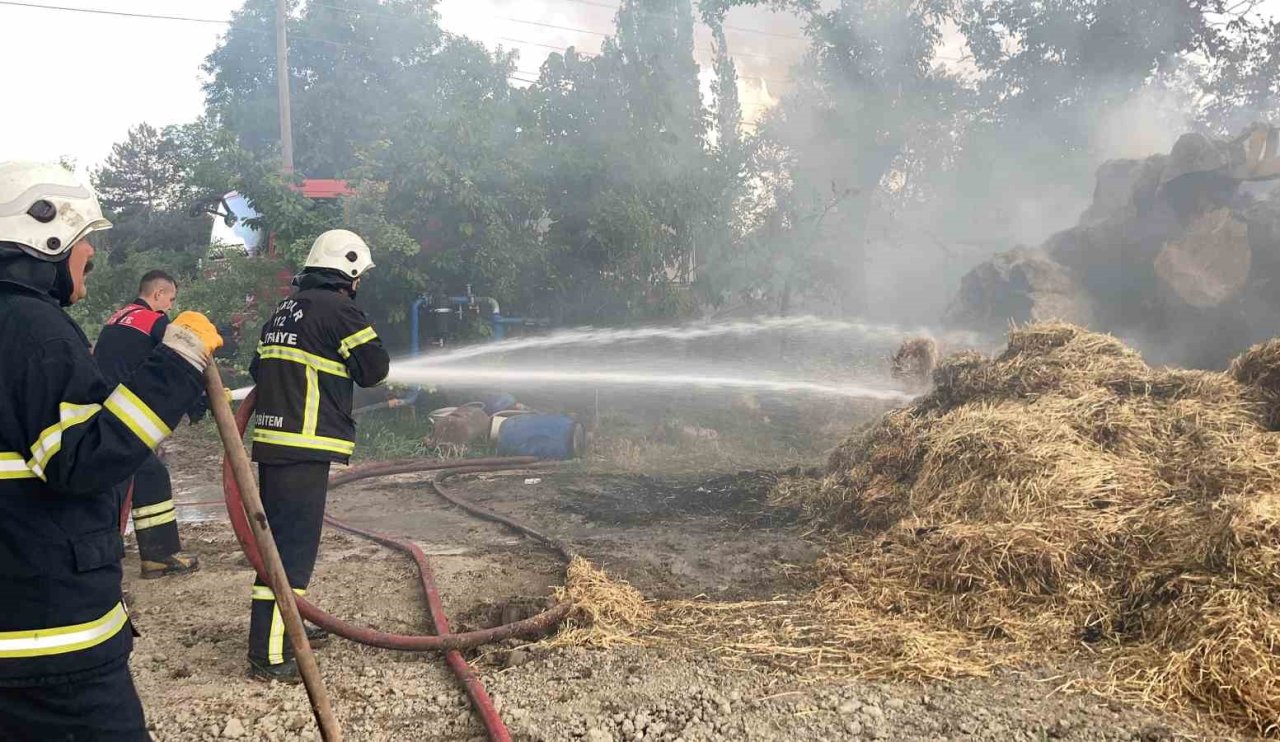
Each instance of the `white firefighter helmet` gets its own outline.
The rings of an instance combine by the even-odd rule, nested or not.
[[[316,239],[304,264],[304,268],[319,268],[335,270],[352,279],[358,278],[374,266],[370,249],[363,239],[353,232],[341,228],[324,232]]]
[[[46,261],[59,261],[67,257],[72,247],[91,233],[111,228],[111,223],[104,218],[95,191],[60,165],[29,162],[13,161],[0,163],[0,242],[16,243],[28,254]]]

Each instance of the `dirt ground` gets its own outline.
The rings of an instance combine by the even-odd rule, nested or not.
[[[1235,739],[1231,731],[1086,694],[1059,692],[1064,677],[1080,668],[1044,667],[987,678],[925,684],[825,681],[733,669],[691,648],[554,649],[514,642],[471,655],[516,741],[742,740],[1112,740]],[[568,542],[585,556],[653,598],[759,599],[804,590],[790,567],[811,562],[822,547],[797,524],[761,503],[771,475],[750,473],[659,478],[576,468],[454,480],[451,490]],[[318,739],[302,688],[248,680],[245,659],[251,573],[218,506],[181,507],[185,545],[201,557],[202,569],[192,576],[151,581],[137,579],[137,554],[131,547],[125,572],[132,614],[141,633],[131,664],[157,741]],[[328,512],[354,524],[408,536],[421,545],[432,560],[455,632],[498,624],[506,606],[540,605],[562,581],[563,565],[548,550],[440,502],[419,475],[403,475],[335,489]],[[317,655],[348,740],[483,740],[483,732],[439,657],[371,649],[334,638]],[[309,597],[340,617],[388,630],[425,633],[429,624],[411,563],[399,554],[340,533],[327,531]],[[220,498],[217,452],[208,437],[186,432],[173,441],[169,455],[179,503]]]

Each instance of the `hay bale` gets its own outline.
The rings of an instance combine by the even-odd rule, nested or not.
[[[1022,326],[1011,331],[1007,350],[991,362],[975,352],[963,352],[942,361],[935,376],[935,391],[917,404],[921,409],[948,409],[958,404],[1011,397],[1028,399],[1056,391],[1081,391],[1114,380],[1146,375],[1149,369],[1138,354],[1113,337],[1086,331],[1076,326],[1058,322],[1047,322]]]
[[[1236,360],[1228,374],[1154,369],[1115,338],[1057,322],[1015,328],[1005,351],[992,359],[968,352],[943,360],[935,371],[935,391],[841,444],[831,456],[824,476],[788,483],[780,499],[798,500],[809,517],[826,528],[851,534],[846,546],[822,560],[820,594],[829,605],[903,616],[944,636],[957,632],[1022,653],[1074,650],[1082,641],[1100,646],[1112,660],[1113,689],[1174,705],[1193,703],[1222,719],[1270,732],[1280,713],[1280,555],[1280,437],[1268,432],[1280,397],[1280,340],[1257,346]]]
[[[1160,180],[1160,187],[1165,188],[1172,182],[1191,176],[1212,174],[1225,171],[1232,164],[1228,146],[1224,143],[1213,140],[1201,133],[1192,132],[1184,134],[1175,142]]]
[[[938,360],[938,345],[932,338],[924,337],[906,339],[889,358],[891,377],[918,387],[927,386]]]
[[[1021,323],[1056,319],[1086,325],[1090,324],[1093,314],[1088,295],[1071,274],[1042,250],[1015,248],[976,267],[962,278],[960,290],[944,314],[944,323],[950,326],[984,330],[1014,322]]]
[[[1080,225],[1093,225],[1114,219],[1135,218],[1148,210],[1154,201],[1158,187],[1167,164],[1168,157],[1164,155],[1154,155],[1143,160],[1125,159],[1105,161],[1096,171],[1095,186],[1091,203],[1080,219]]]
[[[1167,243],[1155,259],[1155,270],[1163,285],[1184,303],[1197,308],[1218,307],[1240,296],[1248,284],[1251,267],[1252,251],[1249,244],[1247,224],[1235,217],[1231,209],[1221,208],[1201,214],[1180,238]]]

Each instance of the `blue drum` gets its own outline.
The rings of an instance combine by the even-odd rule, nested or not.
[[[497,455],[502,456],[533,456],[545,459],[567,460],[581,455],[585,448],[585,428],[579,423],[566,415],[527,414],[512,417],[504,421],[498,431]]]

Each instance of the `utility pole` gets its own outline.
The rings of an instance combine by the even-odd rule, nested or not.
[[[278,102],[283,165],[284,174],[290,174],[294,171],[289,79],[288,46],[286,30],[287,10],[287,0],[276,0],[276,72],[278,88]]]

